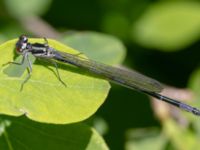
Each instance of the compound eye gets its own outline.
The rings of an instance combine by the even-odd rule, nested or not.
[[[22,34],[19,38],[19,40],[25,43],[29,42],[28,41],[28,40],[27,36],[23,35]]]
[[[26,49],[27,43],[20,41],[19,40],[16,44],[16,51],[19,53],[21,53]]]
[[[22,50],[22,46],[23,44],[21,42],[17,42],[16,44],[16,48],[17,52],[21,52]]]

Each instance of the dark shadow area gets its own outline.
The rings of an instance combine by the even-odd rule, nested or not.
[[[145,74],[166,84],[179,87],[186,87],[189,78],[192,72],[198,67],[200,63],[200,58],[199,60],[200,53],[199,49],[200,45],[200,42],[196,42],[195,44],[190,47],[184,50],[168,53],[170,52],[164,52],[153,50],[149,50],[139,47],[140,46],[135,47],[129,46],[128,54],[127,56],[129,60],[133,65],[134,63],[134,69],[135,69]]]
[[[87,126],[81,123],[77,123],[65,125],[56,125],[50,124],[40,123],[30,120],[26,117],[24,116],[18,117],[4,116],[0,116],[0,121],[2,124],[8,122],[10,123],[5,127],[5,132],[7,133],[3,133],[0,137],[0,148],[3,149],[9,149],[8,143],[17,150],[28,149],[37,150],[41,149],[56,150],[54,149],[64,150],[68,149],[73,150],[82,150],[86,149],[88,145],[91,140],[92,134],[92,130]],[[6,135],[8,139],[4,139]],[[30,137],[31,134],[31,139]],[[7,141],[4,140],[9,140]]]
[[[125,133],[128,129],[137,128],[150,127],[155,126],[159,126],[159,124],[154,117],[151,108],[149,98],[145,95],[141,93],[137,92],[135,92],[132,90],[117,86],[114,86],[111,90],[107,99],[101,108],[98,110],[97,115],[102,116],[108,124],[109,128],[109,130],[105,137],[106,142],[107,142],[110,147],[110,149],[119,150],[120,150],[124,149],[124,145],[126,140],[125,137]]]

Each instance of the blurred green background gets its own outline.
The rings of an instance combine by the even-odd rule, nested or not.
[[[168,96],[187,100],[185,102],[200,107],[199,89],[200,91],[200,75],[198,70],[200,59],[200,0],[113,0],[87,0],[83,1],[77,0],[70,1],[62,0],[0,0],[0,43],[13,38],[17,38],[20,34],[24,33],[34,37],[48,37],[57,39],[61,39],[65,35],[72,35],[78,32],[89,31],[94,31],[115,36],[123,42],[127,50],[125,59],[123,65],[127,66],[145,74],[177,89],[170,88],[172,94],[166,92]],[[157,104],[152,104],[149,97],[143,94],[121,87],[113,85],[106,102],[101,106],[96,114],[88,120],[103,136],[110,149],[119,150],[131,150],[150,149],[154,150],[175,149],[196,149],[200,148],[200,144],[198,142],[200,134],[200,123],[199,118],[195,117],[190,114],[180,111],[175,108],[166,108]],[[159,106],[162,110],[157,110]]]

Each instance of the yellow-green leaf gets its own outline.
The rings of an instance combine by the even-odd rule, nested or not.
[[[108,93],[110,86],[108,82],[104,80],[94,77],[87,72],[71,65],[66,64],[58,64],[59,68],[59,72],[62,79],[66,84],[67,86],[66,88],[58,79],[56,74],[55,67],[50,63],[38,61],[33,65],[33,72],[30,79],[28,81],[24,86],[23,90],[20,92],[21,83],[23,82],[27,75],[26,70],[21,77],[10,77],[2,71],[7,67],[5,66],[1,66],[9,61],[13,61],[14,55],[15,55],[14,51],[16,39],[14,39],[0,45],[0,52],[5,55],[1,55],[0,64],[0,113],[3,114],[18,116],[24,114],[30,118],[34,120],[42,122],[55,123],[62,123],[60,124],[68,123],[77,122],[85,119],[92,115],[101,105],[104,101]],[[73,49],[54,40],[49,40],[49,45],[61,51],[75,54],[80,53]],[[44,42],[44,39],[30,39],[30,42]]]

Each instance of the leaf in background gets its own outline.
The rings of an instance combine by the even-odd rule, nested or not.
[[[196,69],[191,75],[189,81],[188,86],[191,90],[193,92],[193,96],[194,98],[191,105],[196,106],[194,107],[200,108],[200,68]],[[198,120],[194,117],[191,118],[195,119],[193,121],[199,121],[199,125],[200,124],[200,120],[198,118]],[[200,127],[199,129],[199,135],[200,133]]]
[[[11,40],[1,45],[0,46],[0,50],[4,55],[1,56],[0,63],[0,108],[0,113],[5,114],[17,116],[24,114],[30,118],[34,120],[42,122],[57,123],[63,124],[81,121],[89,117],[94,114],[104,101],[107,96],[110,86],[108,82],[104,80],[94,77],[87,72],[71,65],[58,63],[59,71],[62,80],[67,84],[66,88],[58,79],[55,72],[55,67],[50,63],[40,63],[36,61],[37,63],[33,65],[33,71],[31,77],[28,81],[24,86],[23,91],[20,92],[20,88],[21,84],[27,75],[26,71],[21,78],[13,77],[8,77],[2,70],[6,68],[1,66],[9,61],[13,61],[14,54],[13,51],[16,41],[17,40]],[[54,40],[49,40],[49,45],[59,50],[75,54],[80,53],[73,49],[62,44]],[[30,42],[44,42],[44,39],[30,39]]]
[[[105,120],[101,117],[96,116],[91,120],[93,120],[91,124],[98,132],[100,135],[104,135],[108,133],[109,129],[108,125],[106,121],[107,120]]]
[[[199,140],[195,135],[195,133],[188,129],[183,127],[181,128],[180,124],[178,124],[175,120],[168,118],[170,119],[165,120],[165,122],[163,122],[163,131],[168,138],[170,139],[170,143],[172,144],[175,149],[180,150],[186,150],[199,149]],[[183,142],[184,140],[184,144]]]
[[[177,2],[166,2],[158,3],[149,7],[149,8],[133,26],[133,30],[132,34],[135,41],[144,46],[149,48],[153,48],[164,51],[173,51],[180,50],[192,44],[198,40],[200,36],[200,3],[196,1],[197,2],[191,1],[181,1]]]
[[[192,74],[189,81],[189,86],[192,90],[195,95],[195,98],[198,100],[196,100],[199,104],[198,106],[200,106],[200,73],[200,68],[199,68],[195,70]]]
[[[130,21],[129,21],[127,16],[120,11],[121,12],[112,11],[110,12],[109,10],[109,13],[105,13],[102,18],[101,29],[102,27],[103,32],[111,34],[121,38],[122,39],[126,40],[126,39],[130,37],[126,35],[129,35],[130,29]],[[128,2],[127,0],[126,2]]]
[[[27,1],[19,0],[4,0],[4,2],[6,5],[7,9],[11,15],[12,15],[18,18],[31,16],[40,15],[44,13],[48,9],[50,4],[51,4],[52,0],[31,0]]]
[[[195,70],[192,74],[189,81],[189,87],[192,91],[194,95],[194,100],[192,102],[195,107],[200,108],[200,68],[199,68]],[[200,138],[200,121],[198,117],[198,119],[195,117],[191,117],[191,121],[193,122],[193,125],[196,130],[195,131],[199,138]]]
[[[94,32],[82,32],[80,33],[75,33],[70,35],[66,35],[66,36],[62,38],[62,40],[64,43],[85,54],[91,59],[107,64],[111,65],[120,64],[124,60],[125,56],[126,49],[122,42],[113,36],[108,35],[100,33]]]
[[[3,34],[0,34],[0,44],[6,41],[5,39],[6,39]]]
[[[145,149],[152,150],[160,150],[165,149],[166,144],[167,140],[165,136],[164,135],[159,133],[158,130],[159,129],[151,128],[144,128],[146,129],[141,129],[129,130],[127,133],[127,137],[128,139],[125,146],[126,146],[126,150],[147,150]]]
[[[68,125],[61,125],[43,124],[32,121],[24,117],[17,118],[11,117],[2,116],[0,122],[1,131],[0,136],[0,149],[5,150],[9,150],[13,149],[24,150],[30,149],[33,150],[62,150],[109,150],[106,144],[100,135],[93,129],[81,123],[77,123]]]
[[[26,32],[26,31],[19,23],[13,22],[9,22],[11,23],[8,23],[4,25],[2,25],[1,29],[0,27],[1,32],[1,36],[2,35],[4,36],[4,40],[3,41],[5,42],[10,39],[16,38],[16,36],[21,35],[21,34]]]

